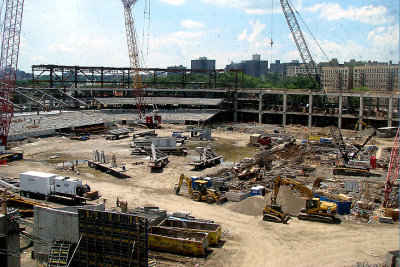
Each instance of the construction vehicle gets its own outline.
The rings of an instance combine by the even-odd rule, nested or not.
[[[161,128],[161,116],[159,115],[148,115],[147,117],[146,115],[146,120],[145,124],[147,128],[153,129],[157,129]]]
[[[148,166],[153,170],[161,169],[167,165],[169,161],[168,156],[167,154],[156,148],[154,144],[152,142],[151,147],[151,151],[146,151],[146,153],[148,153],[150,157],[150,160]]]
[[[333,170],[333,174],[336,175],[360,176],[369,177],[370,175],[370,169],[374,169],[376,166],[376,158],[371,156],[368,160],[359,160],[358,156],[365,146],[372,138],[376,133],[375,129],[365,140],[363,144],[356,147],[349,148],[344,142],[342,134],[339,128],[331,126],[330,129],[331,134],[333,143],[339,152],[342,163],[335,166]]]
[[[322,201],[318,198],[314,198],[314,195],[311,189],[300,183],[291,179],[283,178],[278,174],[274,182],[274,191],[271,197],[271,205],[267,205],[263,210],[263,220],[281,223],[287,223],[290,218],[287,214],[282,211],[281,205],[277,204],[276,201],[281,185],[285,185],[290,187],[293,191],[294,190],[301,192],[305,197],[306,202],[306,206],[298,215],[298,219],[301,220],[315,221],[331,223],[334,221],[337,210],[337,204],[333,202]]]
[[[225,203],[227,200],[226,196],[221,195],[220,191],[215,190],[209,188],[209,181],[194,178],[185,176],[183,173],[180,176],[178,185],[175,189],[175,194],[178,195],[183,184],[185,181],[188,188],[188,193],[191,198],[195,201],[204,201],[210,204],[216,203],[221,204]]]
[[[133,17],[132,12],[132,8],[137,2],[137,0],[121,0],[124,7],[125,24],[127,43],[129,54],[130,66],[135,99],[139,118],[139,124],[143,123],[149,128],[161,128],[161,116],[156,114],[158,108],[154,107],[154,115],[146,116],[146,104],[145,100],[144,86],[142,82],[141,70],[140,53],[137,39],[137,35],[136,31]]]

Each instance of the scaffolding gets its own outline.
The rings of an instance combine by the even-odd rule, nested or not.
[[[142,217],[126,214],[108,211],[96,211],[84,209],[79,209],[78,213],[79,227],[79,235],[82,236],[80,243],[76,249],[76,253],[73,259],[73,266],[120,266],[124,267],[135,266],[148,266],[148,220]]]

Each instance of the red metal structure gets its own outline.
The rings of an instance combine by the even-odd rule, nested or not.
[[[396,180],[398,179],[399,175],[399,163],[400,159],[399,154],[399,134],[400,128],[399,126],[394,142],[391,153],[390,161],[388,169],[387,181],[385,189],[385,193],[383,206],[388,208],[391,204],[391,202],[389,198],[392,191],[392,188]],[[398,199],[395,200],[398,202]]]
[[[24,4],[24,0],[6,0],[6,4],[5,15],[2,27],[3,32],[2,39],[0,66],[0,135],[0,154],[4,153],[8,136],[9,129],[13,113],[13,96],[16,84],[16,77],[20,40],[21,26]]]
[[[130,65],[135,98],[136,102],[136,107],[138,111],[139,119],[140,122],[143,122],[145,115],[145,101],[140,71],[140,63],[139,59],[140,57],[139,53],[139,49],[137,45],[137,39],[135,27],[131,8],[138,0],[121,0],[124,6],[125,22],[127,41],[128,48],[129,52]]]

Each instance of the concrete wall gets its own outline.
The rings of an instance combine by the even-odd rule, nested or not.
[[[20,257],[19,252],[20,246],[19,227],[18,223],[12,222],[9,218],[16,214],[12,214],[6,215],[0,214],[0,249],[5,250],[12,252],[12,253],[7,255],[3,254],[0,254],[0,266],[9,267],[20,267]]]
[[[40,227],[34,227],[33,235],[45,241],[52,242],[53,240],[64,241],[72,243],[78,243],[79,239],[78,208],[81,208],[98,210],[102,211],[105,210],[105,203],[94,205],[67,207],[57,209],[35,206],[34,209],[34,223]],[[44,254],[48,254],[51,245],[46,243],[34,242],[34,257],[36,258],[38,253]]]
[[[56,133],[55,129],[45,129],[43,130],[29,131],[11,134],[8,135],[8,141],[11,141],[22,140],[29,137],[36,137],[53,135]]]

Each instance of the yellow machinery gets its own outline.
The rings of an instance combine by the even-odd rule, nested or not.
[[[298,214],[298,219],[301,220],[319,221],[322,222],[333,223],[337,209],[336,203],[330,202],[322,201],[318,198],[314,198],[313,192],[307,187],[296,181],[287,178],[283,178],[279,175],[275,178],[274,187],[274,191],[271,197],[271,205],[266,206],[263,211],[263,220],[277,222],[282,223],[286,223],[290,218],[287,214],[283,212],[280,205],[276,204],[276,200],[279,192],[280,186],[283,185],[290,186],[291,190],[296,190],[300,192],[305,196],[306,204],[306,208],[301,210],[301,214]]]
[[[216,203],[219,204],[226,202],[226,197],[221,195],[219,191],[208,188],[208,181],[202,180],[195,180],[182,174],[181,174],[179,179],[179,183],[175,190],[175,194],[179,194],[182,185],[185,180],[188,188],[188,193],[191,198],[195,201],[204,201],[210,204]]]

